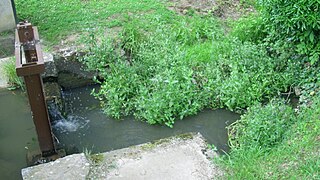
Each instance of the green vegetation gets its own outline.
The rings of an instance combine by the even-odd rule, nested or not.
[[[15,0],[17,12],[17,14],[20,20],[27,20],[38,26],[41,36],[45,38],[49,44],[55,45],[69,35],[74,33],[77,34],[83,33],[98,28],[109,28],[122,25],[124,16],[129,13],[141,13],[151,11],[160,11],[164,6],[160,2],[152,0],[147,1],[141,0],[120,0],[114,1],[70,0],[66,1],[56,0],[43,0],[39,1],[35,0]]]
[[[8,89],[12,90],[21,88],[23,91],[25,88],[24,83],[22,79],[21,78],[17,76],[15,66],[15,59],[11,58],[9,61],[4,63],[2,69],[4,76],[8,78],[8,82],[9,86]]]
[[[87,65],[88,69],[98,71],[101,79],[101,89],[93,94],[101,101],[103,110],[107,115],[117,118],[131,114],[151,124],[160,123],[172,127],[175,119],[181,119],[186,116],[195,114],[205,107],[218,108],[226,107],[231,110],[242,111],[258,102],[267,101],[283,92],[291,92],[291,87],[299,87],[304,94],[305,99],[309,98],[310,90],[305,91],[304,85],[308,83],[313,84],[314,94],[318,91],[317,77],[309,76],[307,82],[302,77],[313,72],[316,76],[318,68],[305,70],[304,63],[307,56],[303,53],[298,54],[281,47],[276,49],[284,40],[272,35],[279,33],[270,30],[266,1],[259,3],[261,11],[239,19],[230,23],[231,30],[229,34],[225,35],[220,21],[211,15],[202,15],[189,8],[186,16],[182,16],[166,8],[166,4],[156,1],[130,1],[122,0],[116,3],[111,3],[107,1],[84,1],[75,0],[62,3],[52,1],[28,3],[24,1],[17,1],[17,9],[24,7],[26,11],[19,11],[21,19],[29,19],[38,26],[46,39],[54,43],[68,34],[85,32],[90,36],[85,42],[87,46],[87,54],[82,61]],[[115,26],[121,26],[120,34],[113,36],[105,36],[106,28]],[[255,1],[241,2],[241,7],[256,5]],[[229,2],[220,3],[219,8],[233,4]],[[44,12],[39,15],[38,10]]]
[[[211,16],[200,16],[195,14],[191,16],[179,16],[172,14],[171,20],[162,16],[158,18],[134,16],[125,24],[119,39],[105,39],[93,34],[87,42],[89,52],[83,61],[90,70],[98,70],[102,79],[100,91],[93,94],[99,99],[106,114],[116,118],[127,115],[133,114],[139,119],[144,120],[151,124],[160,123],[172,127],[175,119],[181,119],[186,116],[195,114],[205,107],[218,108],[226,107],[232,110],[241,110],[263,100],[272,98],[279,93],[288,91],[289,87],[297,82],[296,76],[300,71],[300,63],[290,63],[286,65],[287,59],[283,57],[270,57],[267,51],[263,45],[257,45],[251,42],[242,42],[233,36],[224,36],[218,20]],[[121,48],[126,52],[121,55]]]
[[[21,18],[30,20],[38,26],[45,39],[54,44],[70,33],[90,35],[85,39],[87,53],[81,61],[90,69],[98,72],[97,82],[101,84],[99,91],[93,91],[93,95],[100,100],[103,110],[107,115],[117,118],[132,114],[136,117],[151,124],[158,123],[173,127],[174,121],[195,114],[204,108],[226,108],[244,113],[239,121],[229,127],[231,152],[217,161],[225,168],[228,179],[319,179],[319,167],[320,131],[319,127],[320,99],[319,34],[320,30],[319,17],[319,3],[315,0],[279,1],[281,0],[241,1],[239,7],[256,7],[254,12],[235,20],[221,20],[211,14],[224,13],[223,9],[232,5],[231,1],[219,1],[218,7],[213,7],[211,12],[205,15],[199,13],[191,8],[187,9],[184,16],[166,8],[168,2],[152,0],[88,1],[73,0],[61,2],[57,0],[51,1],[32,1],[33,3],[17,0],[18,13]],[[293,94],[299,95],[299,107],[295,110],[286,103]],[[106,28],[116,27],[120,27],[120,33],[113,36],[106,34]],[[24,7],[25,11],[18,10]],[[285,95],[287,99],[281,99]]]
[[[259,12],[243,18],[231,23],[232,28],[230,35],[235,36],[243,42],[251,42],[257,44],[263,45],[267,51],[270,58],[275,59],[285,59],[286,67],[297,63],[300,68],[295,70],[292,75],[296,80],[289,89],[289,94],[293,92],[301,97],[299,99],[300,102],[298,111],[296,112],[282,100],[273,100],[265,104],[259,103],[249,107],[247,112],[242,116],[240,120],[233,124],[229,128],[229,140],[231,148],[231,152],[217,161],[226,171],[227,179],[320,179],[320,156],[319,152],[320,146],[320,126],[319,121],[320,110],[319,79],[320,75],[319,60],[319,41],[313,36],[319,33],[319,23],[316,19],[319,15],[318,6],[320,4],[315,1],[260,1]]]
[[[232,150],[230,154],[221,158],[219,164],[226,169],[228,179],[320,179],[320,138],[320,123],[319,119],[320,115],[320,97],[315,99],[311,108],[303,108],[297,117],[294,113],[292,108],[281,102],[274,101],[264,106],[258,105],[251,107],[245,115],[235,124],[231,126],[232,131],[231,140]]]
[[[264,106],[258,104],[250,107],[247,113],[242,116],[240,120],[231,125],[230,136],[229,134],[231,147],[239,149],[243,149],[247,150],[254,149],[258,149],[262,151],[266,151],[272,148],[280,143],[284,135],[287,130],[294,122],[295,118],[293,109],[281,102],[274,100]]]
[[[94,154],[90,155],[90,161],[94,164],[98,164],[102,162],[104,158],[103,154]]]
[[[83,152],[86,158],[90,165],[88,174],[87,174],[85,179],[98,179],[98,177],[96,177],[96,175],[101,173],[99,168],[97,168],[102,162],[103,164],[104,159],[104,155],[100,153],[94,154],[92,154],[92,151],[85,148]]]
[[[279,50],[285,49],[287,51],[293,51],[293,53],[301,55],[306,58],[306,60],[312,64],[314,64],[319,61],[320,47],[320,23],[319,19],[320,13],[320,5],[318,0],[299,0],[293,1],[271,0],[263,0],[259,1],[261,6],[261,14],[265,25],[265,29],[268,33],[267,42],[274,46],[273,51],[276,53],[283,53]]]
[[[230,22],[232,28],[230,34],[232,36],[236,37],[243,42],[251,42],[257,44],[258,44],[262,43],[265,38],[266,38],[267,34],[266,28],[264,27],[265,25],[261,16],[257,14],[251,14],[249,15],[241,18],[236,21],[234,21]]]
[[[294,72],[299,67],[295,65],[285,66],[285,59],[278,58],[273,60],[262,47],[248,42],[243,43],[236,39],[222,37],[221,30],[214,19],[210,17],[204,17],[201,21],[202,26],[199,26],[199,17],[191,17],[187,18],[179,17],[180,21],[173,24],[166,24],[148,23],[155,24],[154,30],[145,34],[130,24],[125,26],[120,43],[114,46],[106,45],[116,40],[104,40],[99,43],[93,36],[89,41],[89,51],[95,52],[84,57],[84,62],[91,69],[98,69],[103,80],[100,91],[94,95],[101,100],[103,108],[107,114],[116,118],[133,113],[138,118],[146,121],[151,124],[160,123],[172,127],[175,119],[194,114],[205,107],[219,108],[224,107],[234,110],[248,107],[257,101],[272,97],[281,91],[286,91],[289,86],[294,83]],[[113,47],[123,47],[130,57],[123,56]]]
[[[90,163],[93,166],[95,166],[101,163],[104,159],[104,155],[100,153],[94,154],[92,154],[92,151],[87,149],[86,150],[85,148],[83,152],[86,158]]]

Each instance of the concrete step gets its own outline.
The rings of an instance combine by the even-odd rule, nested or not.
[[[126,179],[138,180],[143,179],[162,180],[166,179],[183,180],[194,180],[215,179],[223,175],[222,171],[212,162],[211,158],[218,156],[215,152],[208,148],[208,145],[200,133],[189,133],[157,141],[122,149],[94,155],[77,154],[65,157],[49,163],[23,169],[22,170],[23,179],[67,179],[71,180],[88,179]]]

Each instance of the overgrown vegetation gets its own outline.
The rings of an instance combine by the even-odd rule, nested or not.
[[[293,73],[298,66],[284,66],[286,59],[271,59],[262,47],[248,42],[244,43],[232,38],[223,38],[216,24],[205,31],[204,27],[199,27],[181,18],[180,23],[184,24],[183,29],[190,34],[181,35],[183,31],[175,28],[183,26],[173,26],[169,24],[155,26],[156,31],[151,32],[147,35],[129,25],[124,29],[121,43],[116,45],[124,48],[131,58],[123,56],[112,46],[104,44],[113,40],[107,40],[97,44],[97,40],[92,37],[90,41],[91,46],[89,50],[95,54],[89,54],[83,59],[90,69],[98,69],[103,80],[100,91],[94,95],[99,98],[106,113],[116,118],[133,113],[137,118],[145,120],[151,124],[160,123],[172,127],[175,119],[194,114],[205,107],[219,108],[224,107],[235,110],[239,110],[265,98],[271,98],[279,92],[284,91],[294,82]],[[208,26],[217,22],[209,18],[201,23],[209,22]],[[195,21],[191,18],[190,22]]]
[[[319,15],[318,7],[319,3],[315,1],[266,1],[259,1],[261,11],[232,23],[232,29],[230,34],[237,37],[243,42],[251,42],[257,44],[262,44],[267,50],[268,54],[272,59],[276,58],[285,59],[286,65],[299,64],[301,70],[296,70],[294,76],[297,81],[290,86],[289,94],[298,94],[300,103],[296,112],[288,105],[281,100],[273,100],[266,104],[258,104],[251,106],[241,119],[229,127],[229,139],[231,147],[231,152],[218,161],[225,168],[228,179],[320,179],[320,152],[319,154],[320,143],[319,139],[320,135],[319,123],[320,117],[320,97],[319,93],[320,87],[319,77],[320,73],[319,62],[319,41],[313,36],[319,33],[319,23],[316,19]]]
[[[242,116],[240,120],[230,127],[235,134],[231,135],[231,153],[220,160],[220,165],[224,166],[227,171],[227,178],[230,179],[320,179],[320,138],[320,97],[316,97],[313,104],[310,108],[303,108],[297,117],[292,108],[280,101],[273,101],[264,106],[258,105],[251,107],[246,114]]]
[[[232,36],[224,37],[218,21],[214,17],[194,15],[190,17],[175,16],[169,20],[164,17],[165,21],[161,21],[157,18],[142,18],[138,16],[139,20],[134,17],[126,24],[120,37],[120,42],[114,39],[97,39],[93,34],[88,41],[90,53],[82,61],[92,70],[98,70],[103,81],[99,92],[94,95],[101,100],[104,111],[109,115],[118,118],[126,115],[133,114],[139,119],[144,120],[151,124],[160,123],[172,127],[175,119],[181,119],[186,116],[194,114],[206,107],[217,108],[227,107],[232,110],[242,110],[260,101],[271,98],[281,92],[286,92],[290,86],[296,83],[296,72],[300,72],[300,63],[290,63],[286,65],[287,59],[280,57],[270,57],[264,46],[255,44],[251,42],[242,42]]]

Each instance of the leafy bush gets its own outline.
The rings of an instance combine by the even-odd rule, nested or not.
[[[217,81],[213,82],[216,90],[216,97],[221,107],[227,107],[232,110],[241,108],[245,108],[254,104],[255,102],[263,100],[265,98],[271,98],[279,92],[282,91],[286,91],[289,86],[295,82],[294,77],[294,71],[297,67],[294,65],[286,66],[287,59],[273,58],[269,57],[263,46],[259,46],[247,42],[243,43],[235,39],[214,42],[212,46],[212,63],[211,68],[218,68],[216,73],[209,73],[205,76],[210,79],[217,79]]]
[[[230,143],[232,148],[237,149],[255,149],[268,150],[282,142],[285,134],[288,129],[295,121],[295,117],[293,109],[289,106],[280,101],[274,100],[264,106],[260,104],[255,105],[249,108],[247,113],[241,117],[241,119],[233,124],[229,127],[230,131]]]
[[[87,48],[88,53],[81,59],[79,60],[82,62],[86,65],[87,69],[93,71],[98,71],[104,69],[105,69],[111,64],[117,61],[120,52],[116,50],[118,49],[114,46],[114,43],[110,40],[112,39],[104,38],[99,39],[97,38],[101,35],[96,35],[92,32],[89,37],[84,40],[87,45],[88,50]]]
[[[134,68],[129,68],[126,64],[119,60],[116,64],[110,64],[110,68],[109,71],[104,73],[104,80],[101,85],[99,92],[93,94],[100,100],[103,109],[106,114],[115,118],[119,118],[131,114],[135,107],[135,99],[137,95],[138,90],[138,86],[140,82],[138,78],[139,78]]]
[[[320,15],[320,5],[318,0],[291,0],[287,1],[277,0],[259,0],[262,11],[262,17],[267,31],[269,35],[269,42],[278,44],[275,50],[281,47],[286,47],[286,51],[292,49],[299,54],[307,56],[308,60],[312,64],[316,63],[319,59],[320,49],[320,22],[318,19]]]
[[[206,107],[219,108],[227,107],[232,110],[238,110],[250,106],[256,102],[273,96],[282,91],[286,91],[289,86],[295,82],[295,64],[286,66],[287,59],[281,58],[270,58],[264,47],[248,42],[242,42],[234,38],[223,38],[217,25],[210,25],[215,19],[197,19],[197,17],[188,17],[177,22],[173,20],[167,24],[149,22],[158,26],[141,29],[131,23],[137,21],[132,21],[125,27],[121,36],[121,41],[109,40],[92,40],[88,49],[89,53],[83,60],[91,69],[97,69],[104,80],[101,83],[101,89],[94,95],[99,99],[106,114],[116,118],[130,114],[151,124],[160,123],[172,127],[175,119],[181,119],[186,116],[195,114],[200,110]],[[119,53],[121,47],[126,53]],[[192,22],[192,19],[205,24]]]
[[[320,96],[320,67],[312,67],[310,68],[302,68],[304,69],[300,72],[299,81],[299,86],[296,87],[296,92],[298,93],[299,97],[300,107],[302,106],[306,106],[308,107],[312,101],[312,97],[315,96]]]
[[[108,115],[118,118],[124,115],[133,114],[137,117],[146,121],[151,124],[157,123],[164,124],[172,127],[175,118],[182,118],[190,114],[194,114],[203,107],[203,99],[198,87],[192,82],[192,70],[185,61],[185,53],[180,47],[179,43],[171,40],[177,38],[174,35],[170,36],[168,31],[163,31],[167,28],[161,27],[158,32],[137,44],[128,43],[128,41],[123,42],[130,47],[129,51],[133,50],[134,54],[129,59],[118,57],[117,61],[109,65],[109,69],[100,69],[101,74],[104,78],[100,91],[94,95],[101,100],[103,108]],[[126,33],[123,35],[128,35],[133,37],[124,37],[123,39],[135,41],[136,33]],[[90,64],[94,57],[89,54],[85,61]]]

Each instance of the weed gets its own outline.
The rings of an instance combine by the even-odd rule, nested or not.
[[[2,68],[4,75],[8,80],[9,87],[8,89],[12,90],[21,88],[23,91],[25,88],[25,86],[23,80],[19,77],[17,76],[15,66],[15,59],[11,57],[9,61],[4,63]]]
[[[89,160],[92,166],[95,166],[101,163],[104,159],[104,155],[99,153],[97,154],[92,154],[92,151],[87,149],[86,147],[83,152],[87,160]]]
[[[95,164],[100,164],[104,159],[104,158],[103,154],[94,154],[90,155],[90,158],[89,158],[92,163]]]
[[[146,29],[156,29],[155,33],[141,30],[134,25],[140,24],[134,20],[125,26],[122,34],[121,45],[115,45],[124,49],[127,57],[122,56],[114,49],[112,45],[107,45],[106,42],[115,42],[112,40],[100,41],[92,40],[88,49],[91,52],[82,60],[91,68],[97,68],[104,79],[100,91],[94,95],[101,100],[102,107],[107,114],[116,118],[130,114],[134,114],[138,118],[145,120],[151,124],[160,123],[172,127],[175,119],[184,117],[195,113],[204,107],[204,98],[197,85],[193,83],[192,70],[185,59],[185,53],[181,47],[190,45],[194,42],[199,42],[214,38],[215,25],[209,25],[210,20],[202,20],[208,24],[201,25],[190,21],[186,18],[181,18],[185,24],[187,29],[182,28],[173,24],[161,24],[154,27],[147,26]],[[184,38],[185,35],[190,38]]]
[[[217,41],[212,44],[211,63],[205,65],[207,68],[203,76],[209,80],[202,83],[206,89],[211,89],[211,94],[214,98],[212,101],[213,106],[227,107],[232,110],[243,108],[253,105],[255,102],[271,98],[280,91],[286,91],[286,89],[290,84],[294,83],[294,75],[291,71],[297,67],[295,66],[282,67],[279,65],[287,60],[281,59],[273,59],[269,57],[263,47],[246,42],[242,43],[235,39],[228,39],[221,41]]]
[[[217,147],[213,144],[208,144],[207,147],[209,149],[216,152],[218,151]]]
[[[299,77],[300,77],[299,82],[299,83],[295,88],[295,92],[299,97],[300,106],[307,107],[311,104],[312,101],[311,101],[314,96],[320,96],[320,67],[315,67],[317,66],[313,67],[306,67],[301,70]]]

